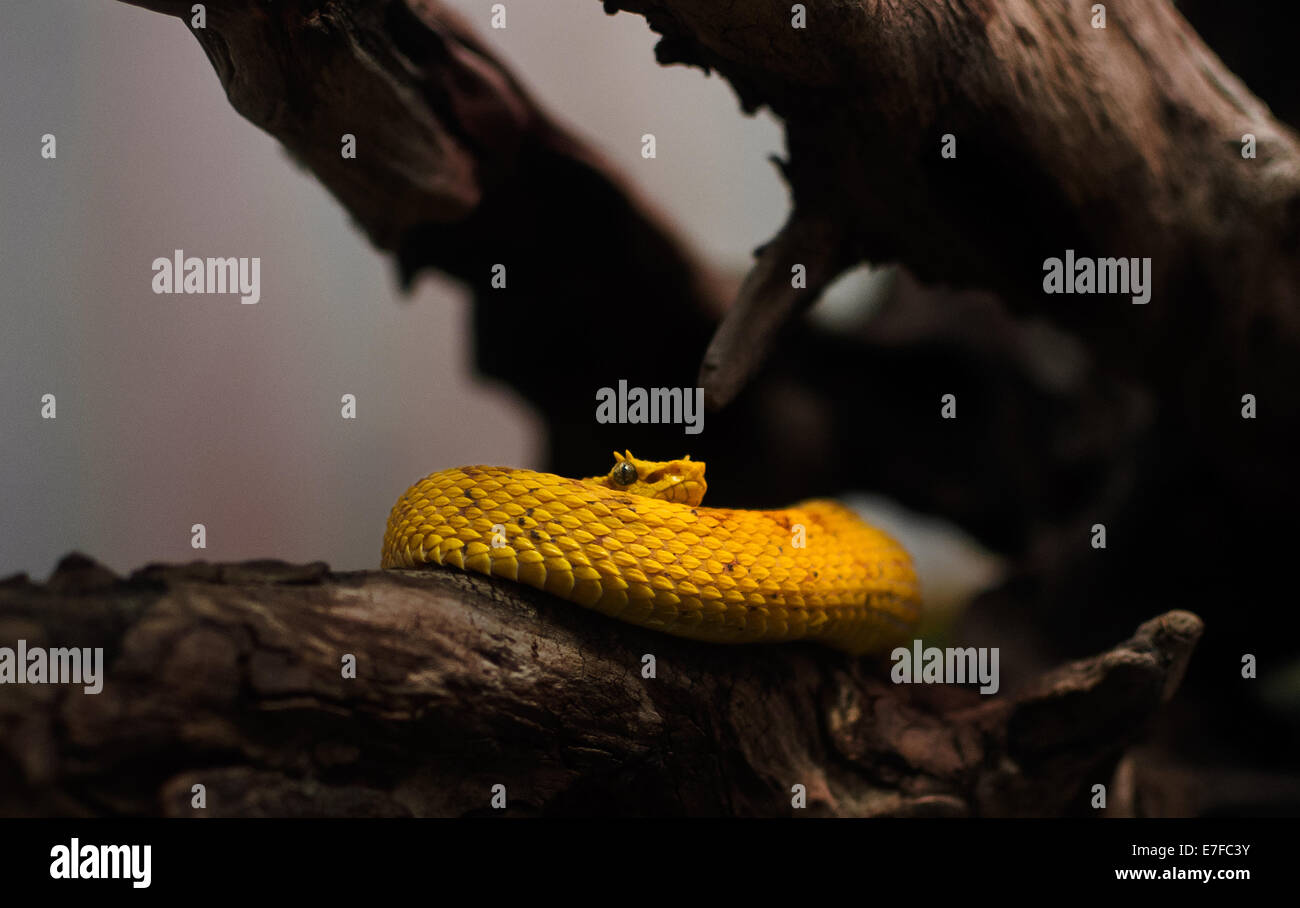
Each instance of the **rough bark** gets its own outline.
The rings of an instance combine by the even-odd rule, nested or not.
[[[1186,377],[1168,366],[1215,366],[1237,378],[1294,376],[1288,354],[1300,339],[1300,144],[1210,51],[1168,2],[1110,3],[1106,29],[1093,29],[1090,1],[809,3],[807,29],[790,28],[790,9],[771,3],[693,3],[676,0],[611,0],[606,6],[640,12],[661,35],[659,59],[716,68],[736,86],[746,106],[768,105],[783,118],[791,151],[786,171],[794,194],[793,223],[809,219],[839,228],[840,242],[824,244],[825,255],[846,266],[862,259],[902,262],[927,281],[994,290],[1018,311],[1042,312],[1092,343],[1108,360],[1161,388],[1182,388]],[[1152,256],[1155,274],[1152,304],[1141,308],[1043,296],[1043,261],[1068,247],[1083,255]],[[1242,159],[1242,136],[1248,132],[1258,139],[1259,158]],[[743,376],[719,376],[714,389],[726,399]],[[957,158],[940,157],[940,139],[947,133],[957,138]],[[770,248],[789,272],[790,255],[778,242]],[[1207,351],[1206,333],[1227,341]]]
[[[1059,667],[1015,694],[986,698],[963,689],[897,686],[881,665],[812,646],[722,647],[685,641],[616,622],[517,586],[449,571],[330,574],[326,566],[264,562],[151,566],[123,579],[82,557],[70,556],[44,585],[19,577],[0,582],[0,640],[24,639],[32,646],[104,646],[107,669],[101,694],[87,695],[74,686],[8,685],[0,707],[0,815],[461,816],[489,812],[493,785],[506,785],[508,814],[794,815],[792,787],[806,786],[807,814],[834,816],[1091,814],[1091,785],[1108,782],[1119,755],[1177,687],[1202,627],[1195,615],[1173,611],[1145,623],[1133,637],[1101,655]],[[195,784],[206,787],[206,809],[191,807]],[[343,678],[343,659],[355,655],[356,679]],[[655,678],[642,677],[645,654],[656,657]]]

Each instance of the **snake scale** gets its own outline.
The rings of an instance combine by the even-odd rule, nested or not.
[[[627,451],[606,475],[577,480],[523,469],[471,466],[435,472],[409,488],[392,508],[384,537],[382,564],[386,569],[444,565],[520,582],[622,620],[688,638],[723,643],[813,640],[856,654],[880,652],[905,639],[919,617],[919,588],[909,555],[896,541],[833,500],[809,500],[781,510],[744,510],[703,507],[705,463],[688,458],[659,462],[636,459]]]

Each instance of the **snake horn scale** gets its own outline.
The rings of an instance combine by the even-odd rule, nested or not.
[[[446,565],[523,583],[624,621],[694,639],[722,643],[815,640],[854,654],[884,651],[904,639],[919,618],[919,588],[909,555],[892,537],[862,521],[853,511],[831,500],[809,500],[781,510],[744,510],[702,507],[705,464],[689,458],[660,462],[642,460],[615,452],[613,468],[604,476],[578,479],[521,469],[472,465],[433,473],[406,490],[390,512],[381,562],[386,569]]]

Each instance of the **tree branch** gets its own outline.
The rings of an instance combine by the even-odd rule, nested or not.
[[[1178,684],[1202,627],[1194,615],[1174,611],[1144,624],[1133,638],[1100,656],[1063,666],[1014,696],[983,697],[960,689],[897,686],[878,665],[812,646],[723,647],[690,642],[626,625],[518,586],[445,570],[331,574],[325,566],[258,562],[148,567],[123,580],[85,558],[70,556],[43,585],[18,577],[0,582],[0,636],[36,646],[98,646],[107,654],[102,693],[87,696],[76,686],[11,685],[0,705],[0,815],[192,815],[193,785],[206,786],[207,815],[467,815],[487,811],[493,785],[505,784],[511,814],[791,814],[792,786],[806,786],[809,813],[834,816],[1057,814],[1088,811],[1088,786],[1106,781],[1116,760]],[[356,656],[356,679],[342,677],[346,654]],[[656,657],[655,678],[641,676],[646,653]]]
[[[687,0],[607,0],[606,7],[638,12],[663,36],[658,59],[716,69],[734,84],[747,108],[768,105],[784,120],[790,149],[787,173],[797,214],[838,223],[853,241],[854,260],[899,261],[927,281],[994,290],[1018,310],[1041,312],[1085,338],[1111,362],[1168,391],[1172,364],[1202,363],[1206,332],[1228,338],[1214,353],[1235,378],[1272,376],[1263,362],[1294,378],[1292,352],[1300,339],[1300,143],[1220,62],[1167,1],[1112,5],[1105,29],[1093,28],[1089,1],[808,2],[807,29],[791,28],[789,7],[760,3],[700,3]],[[1155,296],[1147,308],[1043,296],[1043,261],[1071,247],[1083,255],[1151,256]],[[1260,158],[1243,160],[1242,136],[1256,135]],[[941,136],[957,138],[957,158],[940,157]]]

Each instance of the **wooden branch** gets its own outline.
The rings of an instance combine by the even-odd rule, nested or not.
[[[1213,360],[1225,380],[1255,379],[1291,399],[1300,331],[1300,142],[1225,68],[1166,0],[1110,5],[1105,29],[1093,28],[1090,1],[1033,0],[890,3],[807,2],[807,28],[792,28],[788,5],[684,0],[608,0],[605,6],[640,13],[663,36],[658,59],[716,69],[733,83],[747,107],[769,105],[785,122],[791,156],[786,167],[797,215],[836,222],[852,241],[854,260],[900,261],[927,281],[994,290],[1020,311],[1041,312],[1090,341],[1110,362],[1169,392],[1182,385],[1182,368],[1204,363],[1206,334],[1226,339]],[[1152,257],[1154,296],[1146,308],[1112,298],[1045,297],[1042,263],[1068,248],[1082,255]],[[1244,134],[1255,135],[1260,157],[1247,161],[1241,154]],[[957,157],[940,155],[943,135],[956,137]]]
[[[758,261],[740,287],[736,301],[726,315],[705,352],[699,379],[709,409],[719,410],[732,401],[775,347],[779,334],[793,315],[806,310],[829,284],[852,260],[846,249],[841,229],[832,222],[795,214],[776,237],[758,252]],[[791,272],[794,268],[804,269],[797,279]]]
[[[896,686],[881,666],[813,646],[722,647],[686,641],[626,625],[518,586],[449,571],[333,574],[324,566],[261,562],[148,567],[123,580],[81,556],[69,556],[44,585],[18,577],[0,582],[0,640],[26,639],[29,646],[103,646],[107,660],[102,692],[91,696],[72,686],[12,685],[0,701],[1,815],[465,815],[488,812],[492,785],[505,784],[510,814],[793,814],[791,786],[804,785],[814,815],[1051,815],[1086,812],[1091,784],[1107,782],[1114,762],[1176,688],[1202,627],[1190,613],[1171,612],[1144,624],[1133,638],[1096,657],[1063,666],[1013,696],[984,697],[958,689]],[[193,785],[206,786],[207,810],[192,809]],[[356,656],[356,679],[341,676],[347,654]],[[656,677],[641,676],[646,653],[656,659]]]

